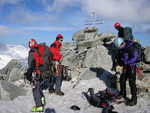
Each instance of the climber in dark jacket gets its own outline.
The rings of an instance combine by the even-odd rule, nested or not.
[[[25,72],[25,76],[32,84],[32,90],[35,103],[35,106],[31,108],[33,109],[30,111],[35,112],[42,112],[44,109],[45,102],[45,98],[42,90],[47,88],[50,87],[50,72],[49,74],[50,59],[52,56],[52,55],[49,50],[49,47],[47,47],[43,45],[38,44],[34,39],[32,39],[29,41],[29,45],[30,51],[29,49],[28,64],[28,68],[26,74]],[[34,77],[33,75],[34,73]]]
[[[137,103],[137,96],[136,79],[136,63],[138,59],[139,55],[138,57],[138,52],[134,46],[133,45],[133,41],[128,40],[126,41],[125,41],[121,38],[116,38],[114,41],[115,46],[119,49],[119,52],[117,60],[118,60],[118,64],[121,66],[123,66],[123,72],[120,77],[120,97],[124,97],[122,98],[127,99],[126,90],[126,82],[128,78],[129,82],[129,85],[131,89],[131,93],[132,97],[131,97],[130,101],[127,101],[126,104],[132,106],[132,105],[136,105]]]
[[[117,21],[114,25],[115,28],[118,32],[118,36],[116,37],[120,37],[124,39],[125,40],[134,40],[133,34],[132,33],[132,29],[129,27],[122,27],[120,23],[118,22]]]
[[[118,37],[124,38],[124,28],[119,24],[121,23],[117,22],[114,24],[115,29],[118,31]]]

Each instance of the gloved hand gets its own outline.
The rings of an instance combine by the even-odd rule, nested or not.
[[[31,82],[32,80],[32,74],[30,74],[27,72],[25,72],[24,75],[27,80]]]
[[[118,66],[120,65],[116,66],[116,72],[122,73],[123,71],[123,66]]]

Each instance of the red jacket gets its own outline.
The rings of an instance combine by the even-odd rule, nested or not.
[[[62,45],[59,41],[55,40],[55,42],[50,46],[50,50],[53,55],[52,60],[56,61],[60,61],[62,57],[62,55],[60,51],[60,49],[62,46]]]

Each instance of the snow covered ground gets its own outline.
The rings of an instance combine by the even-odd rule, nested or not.
[[[80,81],[79,85],[73,89],[72,86],[71,82],[63,82],[63,86],[62,89],[65,93],[65,94],[62,98],[61,96],[57,96],[54,94],[50,95],[47,91],[44,91],[44,93],[46,97],[46,103],[45,112],[43,113],[101,113],[102,109],[93,107],[94,106],[89,105],[85,98],[81,95],[82,90],[83,91],[87,91],[87,89],[91,87],[95,89],[95,91],[100,90],[104,90],[106,87],[102,81],[96,78],[89,80],[84,80]],[[34,104],[34,103],[30,86],[29,88],[28,86],[28,91],[27,96],[21,96],[12,101],[0,101],[0,113],[30,113],[31,108]],[[114,105],[115,109],[115,111],[118,111],[118,113],[150,113],[150,103],[149,98],[145,96],[145,98],[142,97],[138,98],[138,103],[136,106],[130,107],[126,106],[123,104]],[[70,109],[71,104],[72,105],[77,105],[81,108],[80,111],[74,111]]]
[[[21,45],[12,45],[6,44],[8,45],[2,44],[0,42],[0,69],[1,69],[6,66],[11,59],[23,59],[27,58],[28,54],[28,49]]]

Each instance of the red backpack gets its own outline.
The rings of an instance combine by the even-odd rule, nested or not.
[[[35,71],[37,74],[41,74],[41,70],[40,72],[39,67],[40,66],[44,64],[44,60],[43,60],[42,56],[44,56],[44,52],[45,46],[43,45],[38,45],[38,50],[35,52],[33,52],[33,56],[35,61]]]

